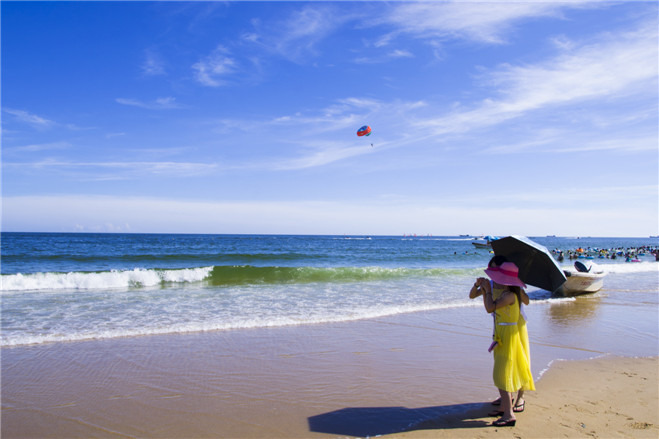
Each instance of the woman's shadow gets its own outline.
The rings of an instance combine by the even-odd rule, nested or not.
[[[479,418],[487,417],[487,412],[492,410],[492,406],[488,403],[467,403],[453,405],[419,408],[391,407],[378,407],[346,408],[314,416],[308,418],[309,427],[310,431],[315,432],[360,437],[370,437],[416,430],[469,428],[482,428],[491,424]]]

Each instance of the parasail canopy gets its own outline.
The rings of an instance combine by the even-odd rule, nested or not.
[[[357,131],[357,136],[369,136],[371,133],[371,127],[367,125],[363,126]]]

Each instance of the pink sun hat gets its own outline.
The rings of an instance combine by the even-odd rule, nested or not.
[[[513,262],[506,262],[497,267],[490,267],[484,270],[487,275],[495,282],[502,285],[515,286],[526,288],[526,286],[519,278],[519,269]]]

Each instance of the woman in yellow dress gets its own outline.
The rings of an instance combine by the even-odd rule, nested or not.
[[[528,337],[526,333],[521,333],[527,328],[518,324],[520,320],[520,304],[522,300],[522,289],[527,286],[519,279],[517,266],[511,262],[505,262],[498,266],[493,264],[484,271],[493,280],[492,284],[487,278],[478,278],[470,293],[470,297],[476,297],[482,293],[484,306],[488,313],[494,313],[495,326],[491,348],[494,356],[493,380],[501,396],[501,405],[502,417],[493,422],[493,426],[515,426],[516,419],[513,411],[512,394],[520,390],[535,390],[530,367],[530,357],[528,349]]]
[[[518,322],[519,333],[526,356],[530,366],[531,361],[527,326],[526,323],[527,319],[522,307],[522,305],[529,305],[529,298],[524,289],[520,289],[519,297],[520,307],[520,314]],[[525,411],[525,400],[523,396],[525,390],[534,390],[534,385],[532,380],[528,385],[523,386],[518,392],[516,399],[513,395],[513,412],[517,413]],[[507,286],[496,284],[490,279],[490,283],[494,300],[498,299],[506,289]],[[508,261],[505,257],[498,255],[492,258],[488,264],[488,267],[497,267]],[[497,406],[501,404],[501,399],[499,398],[491,403]],[[501,412],[497,410],[489,414],[493,416],[500,416]]]

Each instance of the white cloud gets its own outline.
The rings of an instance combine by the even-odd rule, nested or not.
[[[145,53],[145,58],[144,62],[141,67],[143,74],[147,76],[157,76],[166,74],[166,73],[163,61],[157,53],[151,50],[147,50]]]
[[[504,39],[503,35],[507,33],[513,24],[529,18],[552,16],[560,16],[561,9],[579,7],[586,5],[593,6],[592,2],[584,1],[562,2],[528,1],[521,2],[426,2],[399,2],[391,9],[383,20],[397,27],[397,32],[408,33],[421,38],[461,38],[488,43],[502,43]],[[381,39],[381,44],[386,44],[393,38],[389,36]]]
[[[55,142],[39,144],[34,144],[18,146],[8,147],[3,147],[3,152],[6,153],[38,152],[40,152],[51,150],[58,150],[70,148],[71,144],[67,142],[61,141],[59,142]]]
[[[617,151],[624,152],[657,151],[657,136],[647,136],[603,137],[593,138],[592,134],[580,137],[571,132],[558,131],[541,133],[535,138],[519,142],[506,141],[506,145],[490,147],[483,150],[483,154],[508,154],[531,149],[535,151],[543,149],[552,153],[569,153],[604,151]],[[565,140],[569,138],[569,144]]]
[[[362,57],[354,59],[354,62],[358,64],[375,64],[389,62],[389,61],[404,58],[413,58],[414,54],[406,50],[395,49],[383,55],[378,56]]]
[[[297,8],[283,19],[277,19],[265,24],[261,21],[253,21],[256,31],[243,34],[243,41],[252,43],[272,53],[294,62],[305,62],[312,56],[317,56],[316,45],[335,31],[344,23],[354,18],[343,9],[339,12],[329,3],[309,3],[301,8]]]
[[[289,57],[298,58],[305,52],[312,52],[315,44],[333,30],[336,26],[335,18],[330,9],[325,7],[321,8],[308,6],[296,11],[284,23],[280,23],[281,29],[275,41],[274,47],[279,53]]]
[[[414,55],[410,52],[405,50],[397,49],[389,53],[388,56],[391,58],[407,58],[414,57]]]
[[[324,166],[348,158],[370,153],[370,142],[360,145],[345,135],[365,124],[377,124],[376,133],[377,154],[387,149],[414,146],[420,148],[430,138],[434,144],[487,132],[487,142],[475,141],[487,153],[509,153],[529,149],[567,153],[583,151],[648,151],[656,147],[656,124],[653,132],[646,129],[656,116],[657,82],[657,31],[653,22],[636,26],[633,31],[603,34],[584,41],[562,39],[564,43],[556,47],[557,55],[534,64],[517,65],[505,64],[479,74],[478,78],[489,98],[473,104],[457,104],[452,111],[436,117],[436,105],[425,101],[391,102],[355,96],[344,98],[314,112],[301,112],[273,117],[270,121],[244,120],[223,120],[224,133],[248,127],[252,135],[269,136],[286,146],[277,150],[278,156],[270,161],[244,166],[251,168],[263,167],[272,170],[290,170]],[[497,131],[491,129],[509,122],[522,124],[512,130],[504,130],[507,139],[498,139]],[[580,134],[586,123],[589,129]]]
[[[158,98],[151,102],[144,102],[139,100],[126,98],[119,98],[115,99],[116,102],[123,105],[134,106],[146,109],[158,110],[175,109],[180,109],[185,107],[177,103],[176,98],[172,97],[161,97],[163,98]]]
[[[386,102],[369,98],[349,97],[340,99],[329,105],[316,111],[277,116],[267,121],[227,119],[215,122],[218,131],[225,135],[238,133],[244,138],[242,133],[248,132],[250,138],[272,138],[272,144],[282,145],[277,150],[277,156],[236,167],[277,171],[301,169],[324,166],[345,159],[375,152],[370,143],[377,143],[377,152],[387,148],[390,143],[397,147],[407,145],[415,136],[408,135],[406,130],[394,133],[394,127],[404,125],[414,110],[427,107],[428,103],[421,101],[404,102],[400,101]],[[358,138],[355,133],[359,127],[377,119],[381,130],[375,136]],[[388,130],[393,137],[379,134]]]
[[[228,83],[226,77],[236,72],[238,65],[236,60],[230,56],[230,51],[222,45],[218,45],[214,51],[206,57],[193,65],[192,69],[196,71],[195,76],[198,82],[205,86],[214,87],[219,87]]]
[[[30,125],[35,128],[40,130],[58,127],[62,127],[74,131],[87,130],[94,129],[89,127],[81,127],[74,124],[57,122],[37,115],[24,110],[9,108],[3,108],[2,111],[12,115],[16,120]]]
[[[434,134],[457,132],[462,132],[498,124],[536,110],[546,108],[636,96],[646,99],[656,99],[658,58],[657,45],[657,30],[653,23],[631,32],[603,36],[599,41],[581,45],[574,43],[554,58],[538,64],[525,66],[501,65],[498,70],[483,72],[484,84],[493,87],[493,98],[483,100],[478,106],[465,110],[459,109],[447,115],[421,122],[421,124],[434,129]]]
[[[267,164],[270,168],[277,170],[293,170],[302,169],[326,165],[334,162],[348,158],[370,153],[372,152],[372,148],[370,144],[359,147],[343,147],[339,144],[326,146],[322,149],[304,155],[300,157],[274,163]],[[317,143],[315,146],[318,147]]]
[[[106,139],[125,136],[127,134],[124,132],[114,132],[112,133],[107,133],[105,136]]]
[[[57,124],[53,121],[23,110],[8,108],[3,108],[3,111],[14,116],[18,120],[22,122],[26,123],[38,128],[48,128],[56,125]]]
[[[488,74],[494,86],[503,86],[503,93],[508,96],[507,102],[502,107],[508,111],[525,111],[546,105],[600,97],[610,97],[620,93],[648,90],[648,85],[657,78],[657,29],[647,27],[638,31],[619,34],[612,38],[605,37],[602,41],[568,50],[556,58],[542,64],[533,66],[506,66],[499,71]]]
[[[197,176],[215,171],[220,167],[215,163],[181,162],[156,162],[152,161],[130,162],[83,162],[65,161],[49,158],[35,162],[27,163],[5,162],[2,166],[16,168],[29,168],[42,170],[53,169],[72,172],[91,172],[94,178],[103,180],[128,178],[135,175],[142,176],[146,174],[157,175],[165,175],[174,177]],[[98,172],[103,169],[117,172],[109,176]]]

